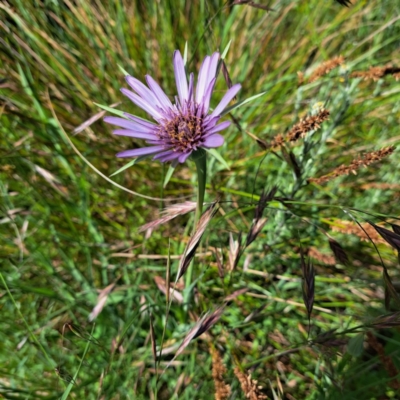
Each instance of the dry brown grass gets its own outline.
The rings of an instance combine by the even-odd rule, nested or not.
[[[294,142],[301,138],[304,138],[307,133],[314,130],[320,129],[321,125],[324,121],[328,120],[330,114],[328,110],[321,108],[317,115],[312,115],[308,116],[293,126],[285,135],[279,134],[273,139],[269,145],[272,148],[282,146],[286,142]]]
[[[313,82],[325,75],[335,68],[343,64],[344,64],[344,58],[341,54],[340,56],[333,57],[333,58],[324,62],[314,70],[309,79],[309,82]]]
[[[394,67],[390,64],[382,67],[376,66],[378,67],[371,67],[366,71],[356,71],[351,74],[351,77],[358,78],[362,78],[365,80],[371,80],[376,81],[382,78],[382,77],[392,75],[396,80],[396,81],[400,79],[400,67]]]
[[[263,388],[257,385],[257,381],[252,379],[251,378],[251,374],[246,374],[241,371],[239,367],[235,367],[234,372],[240,383],[241,387],[246,399],[255,400],[263,400],[269,398],[264,394],[259,390]]]
[[[360,223],[362,229],[356,223],[352,221],[340,220],[336,220],[336,224],[331,227],[332,231],[351,235],[355,235],[364,241],[370,241],[370,239],[375,243],[383,243],[388,244],[376,231],[369,223]]]
[[[215,389],[215,400],[223,400],[228,399],[231,393],[231,389],[229,384],[225,384],[224,377],[227,371],[220,354],[216,348],[210,343],[209,351],[210,349],[210,354],[212,358],[212,376],[214,381]]]

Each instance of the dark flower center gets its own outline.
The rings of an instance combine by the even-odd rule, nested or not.
[[[174,151],[185,152],[191,150],[196,150],[199,145],[201,145],[201,141],[203,134],[203,118],[197,116],[189,112],[185,114],[175,114],[172,118],[165,122],[163,126],[160,127],[159,134],[160,139],[164,140],[167,145],[172,145]]]

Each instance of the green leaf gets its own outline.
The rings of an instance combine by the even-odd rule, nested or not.
[[[43,122],[46,118],[43,108],[42,108],[40,103],[36,98],[30,86],[27,78],[20,64],[18,62],[17,66],[18,70],[20,76],[21,84],[23,88],[27,94],[32,100],[35,108],[38,113],[40,118]]]
[[[136,163],[137,159],[138,158],[135,158],[113,173],[108,177],[110,177],[114,176],[118,174],[123,171],[132,166]]]
[[[126,76],[130,76],[130,75],[119,63],[118,65],[119,69],[121,70],[125,77]]]
[[[88,341],[85,347],[85,349],[80,361],[80,363],[76,372],[73,377],[73,378],[69,383],[61,398],[61,400],[65,400],[68,398],[69,394],[72,389],[73,386],[76,381],[78,375],[83,363],[90,346],[91,341]],[[93,325],[91,333],[91,335],[93,335],[94,329],[94,325]]]
[[[188,42],[186,41],[185,45],[183,58],[184,66],[186,66],[188,58]]]
[[[163,185],[164,189],[166,187],[175,169],[176,168],[171,165],[170,165],[168,170],[165,176],[165,177]]]
[[[355,357],[359,357],[362,353],[363,352],[364,336],[364,332],[362,332],[351,338],[348,344],[347,351],[349,354]]]
[[[220,154],[219,152],[214,149],[204,149],[209,153],[221,163],[226,169],[230,170],[230,168],[226,161],[224,159]]]
[[[225,59],[226,56],[229,50],[232,40],[231,39],[223,51],[221,55],[221,58],[222,60]]]
[[[229,107],[222,111],[221,116],[221,117],[234,110],[237,108],[241,107],[241,106],[250,102],[262,96],[268,92],[265,92],[267,91],[263,92],[241,101]]]
[[[139,162],[151,156],[149,155],[143,155],[145,156],[140,156],[134,159],[112,174],[108,177],[111,177],[118,174],[119,173],[132,166],[138,162]]]
[[[124,117],[124,112],[111,107],[99,104],[94,102],[95,105],[105,110],[122,117],[126,119],[125,115]]]

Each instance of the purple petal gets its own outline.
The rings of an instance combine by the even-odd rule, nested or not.
[[[218,134],[213,134],[215,135],[211,135],[206,138],[203,144],[203,147],[210,148],[218,147],[222,145],[224,142],[224,137]]]
[[[120,91],[138,106],[144,110],[151,115],[154,119],[159,120],[157,119],[162,119],[162,115],[150,104],[139,96],[132,92],[124,88]]]
[[[161,151],[165,150],[165,146],[161,145],[162,146],[156,146],[146,147],[135,149],[124,151],[117,154],[117,157],[135,157],[140,156],[157,153]]]
[[[173,108],[172,104],[170,100],[165,93],[152,77],[148,75],[147,74],[145,78],[148,85],[152,91],[159,101],[163,108],[168,108],[172,109]]]
[[[191,102],[192,102],[193,97],[194,81],[194,75],[192,72],[189,77],[189,84],[188,97],[188,101]]]
[[[144,84],[137,79],[131,76],[127,76],[125,77],[126,81],[136,93],[146,101],[153,107],[161,106],[161,104],[151,90],[147,88]]]
[[[117,130],[113,131],[114,134],[124,136],[132,137],[140,139],[145,139],[150,140],[155,139],[158,137],[154,134],[152,134],[140,132],[132,130],[127,130],[119,129],[121,130]]]
[[[132,121],[121,118],[115,117],[109,117],[109,116],[104,118],[104,122],[111,124],[124,128],[131,130],[137,131],[139,132],[152,133],[154,132],[154,128],[149,128],[139,124]]]
[[[185,153],[179,156],[178,160],[180,163],[184,163],[191,154],[192,152],[190,151],[189,153]]]
[[[230,126],[231,122],[229,121],[225,121],[220,124],[215,126],[209,130],[207,130],[205,135],[203,136],[206,137],[207,137],[211,135],[221,131],[225,129]]]
[[[235,96],[239,90],[240,90],[241,86],[240,84],[235,84],[228,90],[218,105],[212,113],[211,116],[212,117],[219,115],[220,115],[225,108],[229,103]]]
[[[206,92],[202,100],[204,114],[207,114],[209,110],[209,108],[211,97],[214,87],[216,80],[216,78],[213,78],[210,82]]]
[[[167,156],[174,154],[174,155],[178,154],[171,149],[170,149],[166,151],[164,151],[159,153],[153,157],[154,160],[162,158],[166,156]]]
[[[216,74],[219,58],[219,53],[217,52],[215,52],[211,57],[208,71],[207,76],[206,88],[208,87],[212,79],[216,78]]]
[[[162,157],[158,158],[161,162],[164,162],[171,161],[178,158],[180,153],[171,151],[170,154],[167,154]]]
[[[188,99],[188,86],[183,60],[180,52],[177,49],[174,53],[173,60],[175,76],[176,84],[181,105],[183,105]]]
[[[214,127],[219,120],[220,118],[220,116],[213,117],[211,118],[209,114],[204,120],[204,128],[206,129],[210,129]]]
[[[196,103],[200,103],[204,95],[205,89],[206,91],[207,75],[208,71],[210,62],[210,56],[206,56],[200,68],[197,84],[196,91]]]
[[[139,124],[149,128],[155,128],[159,125],[150,122],[141,118],[140,118],[128,113],[124,113],[124,117],[125,116],[129,119],[138,123]]]

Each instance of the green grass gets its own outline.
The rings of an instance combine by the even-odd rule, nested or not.
[[[399,398],[377,353],[350,330],[385,313],[382,268],[375,246],[355,236],[332,231],[332,226],[346,220],[381,222],[399,216],[399,181],[398,150],[381,162],[321,185],[307,184],[306,179],[323,175],[364,153],[397,144],[400,113],[400,86],[391,75],[376,81],[351,78],[350,73],[390,63],[399,66],[400,8],[394,1],[357,1],[348,9],[333,1],[275,1],[270,13],[244,5],[234,6],[217,1],[82,1],[47,1],[0,3],[0,112],[1,118],[0,209],[1,271],[0,296],[0,396],[9,399],[202,399],[215,398],[208,342],[212,341],[222,354],[227,370],[224,380],[231,386],[232,399],[245,399],[233,370],[236,364],[251,374],[271,399],[274,391],[282,399],[318,399]],[[169,204],[195,199],[196,179],[193,161],[177,168],[165,190],[161,186],[168,169],[156,161],[143,161],[110,178],[131,191],[163,200],[149,200],[117,188],[97,174],[76,153],[61,130],[60,124],[85,159],[108,177],[127,163],[114,154],[129,147],[132,141],[111,135],[111,127],[100,119],[75,137],[72,130],[101,110],[94,103],[109,105],[121,101],[119,108],[146,118],[145,113],[123,98],[119,90],[125,84],[118,64],[140,80],[149,72],[171,96],[176,93],[172,65],[172,51],[189,46],[188,70],[197,73],[202,57],[224,47],[232,40],[226,62],[232,81],[242,83],[238,101],[266,90],[265,95],[226,116],[235,122],[224,134],[226,141],[219,151],[231,169],[209,157],[206,201],[221,200],[221,211],[213,218],[203,238],[194,264],[195,300],[186,306],[173,301],[168,317],[165,297],[153,279],[166,277],[168,250],[171,256],[171,280],[175,279],[178,261],[191,232],[193,215],[181,216],[154,230],[150,237],[139,233],[137,227],[156,218],[158,211]],[[312,111],[317,102],[322,102],[332,115],[322,128],[286,148],[292,151],[303,174],[297,177],[281,151],[263,151],[251,134],[268,143]],[[220,278],[214,253],[220,249],[227,268],[230,238],[246,237],[254,215],[254,206],[263,189],[278,186],[277,198],[264,211],[268,221],[258,239],[247,248],[235,270]],[[302,297],[300,249],[314,248],[332,258],[326,233],[338,241],[350,258],[349,266],[313,259],[316,271],[315,300],[308,343],[308,319]],[[202,315],[224,303],[224,298],[242,287],[249,290],[228,303],[220,320],[207,333],[190,343],[169,368],[162,373],[188,331]],[[396,329],[372,330],[398,369],[400,335]],[[315,66],[341,54],[347,63],[311,84],[306,82]],[[399,279],[397,255],[390,246],[376,243],[396,289]],[[114,282],[115,286],[94,325],[87,320],[97,301],[98,292]],[[352,340],[348,346],[329,347],[317,344],[319,335],[335,328],[339,338]],[[157,372],[154,367],[150,329],[150,314],[157,344],[172,350],[160,358]],[[221,75],[213,101],[214,106],[227,88]],[[299,84],[298,72],[305,73],[305,84]]]

